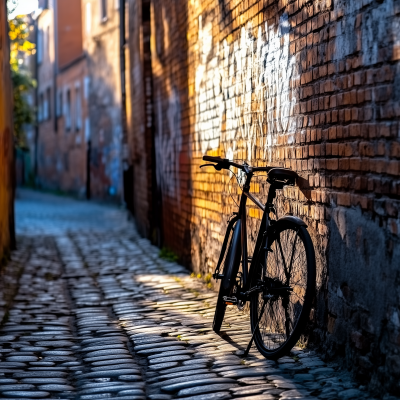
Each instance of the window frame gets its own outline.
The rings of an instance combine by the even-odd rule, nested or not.
[[[75,131],[78,132],[83,129],[82,128],[82,101],[81,86],[79,82],[78,81],[75,85],[75,97],[74,101],[75,121]]]
[[[42,29],[39,29],[38,32],[38,38],[37,55],[37,61],[38,65],[42,64],[43,60],[43,54],[44,42],[43,44],[44,38],[44,34]]]
[[[65,98],[66,96],[65,103],[65,130],[66,132],[70,132],[72,127],[71,102],[71,92],[70,88],[67,88],[65,91]]]
[[[100,2],[100,20],[102,24],[108,20],[108,4],[107,0],[99,0]]]
[[[57,94],[56,107],[56,117],[59,118],[63,116],[63,94],[62,90],[59,90]]]
[[[46,113],[47,117],[46,120],[51,120],[52,118],[52,114],[51,103],[52,105],[51,98],[51,87],[47,87],[46,92],[46,96],[45,94],[46,100]]]

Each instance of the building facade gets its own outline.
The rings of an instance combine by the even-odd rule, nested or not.
[[[121,104],[119,44],[119,2],[115,0],[82,0],[83,26],[83,46],[87,61],[88,75],[88,125],[91,148],[90,154],[91,174],[91,189],[93,197],[121,200],[122,192],[122,167],[121,163],[122,151]]]
[[[400,4],[396,1],[327,0],[319,1],[291,0],[261,1],[193,0],[165,1],[129,0],[129,30],[131,97],[131,149],[134,171],[135,213],[139,229],[153,240],[158,236],[195,271],[207,275],[214,271],[229,215],[234,211],[238,190],[228,173],[199,170],[204,154],[248,161],[252,165],[267,165],[291,168],[300,175],[299,186],[282,190],[277,199],[278,216],[290,213],[306,221],[316,249],[318,272],[317,292],[311,317],[311,342],[323,349],[327,357],[343,356],[345,364],[375,390],[387,389],[399,395],[400,357],[400,213]],[[254,237],[262,215],[249,204],[249,236]],[[258,196],[264,198],[269,185],[262,181],[254,186]]]
[[[14,186],[15,175],[14,162],[13,123],[13,118],[12,101],[9,100],[13,98],[10,70],[10,53],[6,4],[6,0],[0,0],[0,105],[0,276],[3,264],[8,255],[11,247],[15,246],[14,219]]]
[[[68,2],[59,0],[50,0],[41,2],[42,10],[37,20],[37,40],[38,122],[39,128],[37,140],[37,181],[41,187],[73,193],[82,196],[119,201],[122,193],[121,168],[121,127],[119,55],[119,20],[118,9],[115,2],[74,0]]]
[[[87,79],[86,61],[82,44],[82,30],[80,1],[65,2],[56,0],[42,3],[43,8],[37,19],[37,104],[38,135],[36,139],[37,182],[44,188],[69,192],[84,196],[87,191],[87,134],[85,130],[85,121],[87,117],[87,91],[85,94],[85,86]]]

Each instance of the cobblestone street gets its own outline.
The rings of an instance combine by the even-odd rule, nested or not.
[[[216,335],[211,328],[217,295],[200,279],[191,277],[190,272],[177,264],[159,258],[159,249],[138,236],[124,212],[112,207],[27,191],[19,191],[16,207],[16,217],[19,247],[12,257],[24,263],[24,271],[20,280],[19,290],[8,318],[0,333],[0,398],[36,399],[40,398],[67,399],[161,399],[183,398],[188,400],[239,399],[359,399],[371,397],[335,364],[328,365],[312,352],[295,348],[290,355],[275,362],[266,360],[253,348],[244,360],[241,355],[251,337],[248,316],[230,307],[225,319],[224,334]]]

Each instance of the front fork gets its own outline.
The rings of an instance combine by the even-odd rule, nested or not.
[[[213,275],[213,278],[217,280],[223,278],[223,274],[220,273],[220,268],[225,255],[228,242],[230,236],[230,232],[231,232],[235,223],[235,222],[239,220],[239,217],[237,213],[233,213],[233,218],[231,218],[228,224],[228,225],[224,239],[224,240],[217,266]]]

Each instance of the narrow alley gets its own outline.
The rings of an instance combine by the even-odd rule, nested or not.
[[[367,399],[369,394],[335,364],[327,364],[311,351],[294,347],[290,355],[275,362],[264,359],[254,347],[247,358],[241,357],[250,338],[249,317],[230,306],[221,336],[216,335],[211,328],[217,293],[207,289],[206,284],[181,266],[160,258],[158,249],[137,234],[124,211],[108,206],[20,189],[17,195],[16,217],[19,246],[12,256],[12,261],[23,263],[23,273],[20,279],[18,292],[8,318],[0,332],[0,398],[25,399],[51,398],[56,399],[159,399],[183,398],[187,400],[242,399]]]

